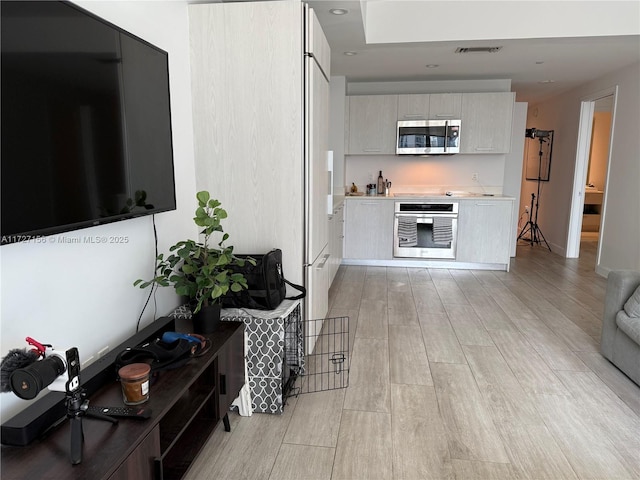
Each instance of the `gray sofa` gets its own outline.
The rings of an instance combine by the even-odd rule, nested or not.
[[[640,385],[640,316],[638,316],[638,295],[634,296],[633,300],[629,300],[640,284],[640,272],[629,270],[618,270],[609,273],[605,300],[601,339],[601,353],[637,384]]]

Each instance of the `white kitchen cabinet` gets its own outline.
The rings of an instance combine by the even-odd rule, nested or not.
[[[513,200],[504,200],[467,199],[459,201],[457,248],[456,261],[463,262],[509,264],[510,258],[510,240],[513,233],[511,223],[513,204]]]
[[[397,95],[364,95],[360,96],[349,96],[349,140],[347,154],[356,155],[395,154],[397,110]]]
[[[428,118],[429,114],[430,94],[398,94],[397,113],[397,120],[404,120],[408,121],[413,120],[423,120]]]
[[[461,118],[462,101],[462,93],[446,93],[444,94],[431,94],[429,102],[429,119],[436,120],[459,119]]]
[[[365,198],[360,199],[350,198],[345,204],[345,246],[344,257],[350,259],[368,259],[387,260],[393,258],[393,236],[394,202],[385,199]]]
[[[434,120],[461,119],[462,93],[447,93],[445,94],[402,94],[398,95],[398,103],[397,120],[423,120],[427,119]]]
[[[329,285],[331,285],[342,261],[343,255],[344,225],[344,203],[343,203],[333,209],[333,214],[329,216],[329,244],[328,242],[330,256],[329,261]]]
[[[496,93],[462,93],[462,107],[461,114],[462,124],[460,136],[460,153],[471,154],[497,154],[508,153],[511,148],[511,136],[513,109],[515,98],[515,94],[511,92],[500,92]]]

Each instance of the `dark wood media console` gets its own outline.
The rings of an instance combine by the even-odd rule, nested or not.
[[[212,342],[212,348],[201,357],[191,359],[188,364],[177,369],[162,372],[150,389],[150,400],[143,405],[152,409],[151,419],[143,420],[121,418],[118,425],[83,416],[84,442],[82,463],[74,466],[69,461],[70,439],[70,425],[66,419],[47,436],[25,447],[1,446],[1,468],[3,480],[34,478],[41,479],[87,479],[91,480],[168,479],[181,478],[187,470],[219,421],[223,418],[244,384],[244,325],[240,322],[221,322],[219,331],[207,336]],[[120,383],[111,382],[90,397],[90,405],[123,406]],[[176,320],[176,330],[185,332],[191,329],[189,321]]]

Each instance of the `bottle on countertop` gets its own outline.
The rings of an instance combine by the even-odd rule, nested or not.
[[[352,181],[352,186],[350,188],[350,192],[353,193],[357,193],[358,191],[357,186]]]
[[[379,174],[377,182],[377,193],[379,194],[383,194],[385,191],[385,184],[384,179],[382,175],[382,171],[380,171]]]

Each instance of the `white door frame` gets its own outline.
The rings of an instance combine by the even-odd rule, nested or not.
[[[593,123],[593,117],[596,100],[613,95],[613,101],[610,140],[608,155],[607,176],[601,214],[600,237],[605,222],[611,152],[612,150],[618,87],[614,86],[610,88],[593,93],[583,99],[581,105],[573,186],[572,201],[569,223],[566,251],[566,258],[577,258],[579,255],[584,204],[584,194],[587,178]],[[602,241],[599,241],[596,258],[596,268],[599,264]]]

